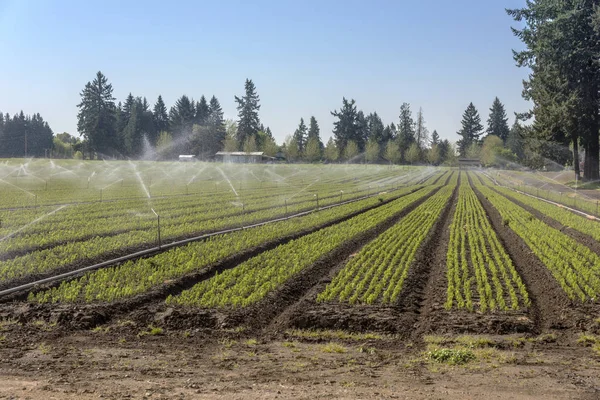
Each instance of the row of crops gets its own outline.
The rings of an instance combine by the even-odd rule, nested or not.
[[[376,239],[363,248],[334,278],[324,291],[318,295],[317,301],[322,302],[336,301],[340,302],[368,304],[380,303],[385,304],[393,304],[397,302],[410,267],[414,261],[416,253],[448,202],[457,183],[458,174],[454,174],[449,184]]]
[[[384,216],[394,207],[404,206],[423,197],[435,190],[437,186],[428,185],[412,194],[413,188],[400,189],[398,193],[385,194],[380,197],[367,199],[296,218],[238,232],[217,236],[205,241],[194,243],[162,253],[156,256],[126,263],[120,266],[90,272],[80,279],[63,283],[58,288],[30,295],[30,299],[40,302],[112,301],[129,297],[146,291],[161,284],[166,280],[178,278],[211,265],[223,259],[289,235],[305,231],[345,217],[363,209],[377,205],[380,201],[400,196],[399,199],[355,217],[354,220],[376,213],[380,216]]]
[[[349,305],[398,305],[408,289],[406,283],[420,250],[431,236],[445,210],[454,205],[454,212],[449,215],[448,241],[444,243],[445,264],[430,266],[444,272],[446,288],[445,298],[438,301],[447,309],[481,313],[498,312],[527,312],[531,305],[530,294],[517,267],[495,231],[478,196],[498,211],[506,227],[515,232],[550,272],[571,300],[594,301],[600,292],[600,256],[585,245],[538,219],[521,204],[599,241],[599,224],[569,211],[496,185],[485,174],[446,172],[440,171],[426,176],[420,172],[403,174],[383,169],[361,181],[345,176],[323,176],[320,182],[298,194],[296,189],[282,185],[271,191],[247,190],[244,196],[244,212],[231,205],[239,196],[231,192],[225,205],[215,193],[206,194],[197,204],[191,195],[176,199],[156,199],[154,204],[173,216],[172,224],[165,222],[165,237],[182,237],[192,230],[205,232],[274,218],[286,214],[281,206],[270,206],[268,202],[294,198],[286,204],[288,213],[314,209],[316,201],[313,190],[319,190],[321,206],[340,202],[340,187],[356,186],[356,198],[366,195],[371,186],[388,184],[393,191],[382,190],[379,195],[296,218],[226,234],[166,251],[154,256],[91,272],[50,289],[29,293],[29,301],[37,303],[72,303],[115,302],[150,292],[168,282],[206,271],[234,256],[248,254],[245,261],[202,280],[189,289],[165,299],[172,306],[231,309],[254,305],[310,269],[320,260],[404,214],[398,221],[350,257],[315,298],[321,304],[341,303]],[[131,232],[107,231],[106,235],[87,238],[68,225],[86,224],[85,216],[74,213],[63,223],[56,213],[47,218],[59,227],[57,235],[71,235],[72,241],[0,261],[0,282],[30,275],[49,273],[81,261],[98,259],[114,250],[138,246],[141,237],[152,241],[151,223]],[[27,240],[43,242],[44,222],[35,229],[14,236],[13,247],[3,247],[4,254],[27,249]],[[82,204],[97,221],[107,215],[126,218],[126,211],[116,203],[100,211]],[[268,249],[250,257],[250,252],[263,246]],[[35,210],[23,210],[23,215],[35,216]],[[343,201],[353,197],[343,192]]]
[[[550,271],[566,293],[573,300],[595,300],[600,292],[600,256],[592,251],[587,247],[558,230],[551,227],[497,191],[480,183],[475,183],[476,187],[490,202],[499,212],[505,223],[519,236]],[[586,220],[578,216],[581,224]],[[540,207],[538,199],[536,205]]]
[[[391,168],[382,167],[364,168],[353,166],[318,166],[256,165],[234,165],[203,163],[107,162],[76,162],[45,160],[7,160],[0,163],[0,191],[4,194],[0,199],[0,209],[87,202],[95,202],[130,199],[141,199],[179,196],[196,194],[201,195],[208,193],[220,194],[236,191],[240,193],[251,190],[275,190],[292,185],[307,185],[318,177],[345,177],[348,182],[356,178],[360,181]],[[411,167],[395,167],[396,172],[409,173],[419,169]]]
[[[466,177],[461,182],[456,209],[450,229],[450,236],[447,254],[447,279],[448,283],[447,292],[446,308],[450,309],[454,306],[472,311],[476,310],[483,312],[490,310],[499,310],[504,311],[510,309],[516,310],[530,305],[529,297],[526,289],[510,258],[501,244],[489,221],[483,208],[476,196]]]
[[[0,265],[0,282],[35,274],[46,273],[76,264],[89,263],[100,258],[106,258],[117,252],[121,254],[148,244],[153,246],[156,242],[156,219],[134,228],[118,221],[129,216],[127,210],[123,217],[122,205],[113,202],[108,208],[94,211],[86,205],[70,214],[53,214],[12,236],[0,241],[2,249]],[[358,190],[354,193],[341,193],[334,182],[327,183],[322,189],[325,195],[317,199],[314,194],[299,194],[289,203],[282,206],[268,207],[269,201],[280,194],[256,193],[248,199],[242,212],[239,207],[215,198],[206,200],[185,198],[181,203],[169,202],[161,203],[165,210],[171,210],[172,214],[171,218],[161,215],[161,233],[163,241],[207,233],[232,228],[250,225],[262,221],[274,219],[293,213],[315,209],[317,200],[320,207],[364,196],[368,193],[363,190]],[[411,181],[423,176],[418,174],[401,177],[405,187],[401,187],[397,182],[395,194],[417,189],[419,186],[409,186]],[[98,235],[93,227],[104,224],[111,225],[104,233]],[[389,172],[385,172],[384,179],[390,179]],[[117,221],[112,225],[106,221]],[[381,176],[371,178],[381,180]]]
[[[4,234],[4,240],[0,240],[0,254],[18,254],[55,246],[68,242],[83,241],[94,237],[113,236],[125,233],[141,235],[137,242],[152,242],[156,237],[157,220],[151,208],[160,214],[162,237],[167,240],[177,238],[191,233],[206,232],[255,223],[259,221],[309,210],[316,208],[318,195],[318,206],[324,206],[369,195],[369,188],[358,187],[348,190],[348,186],[335,181],[329,180],[322,183],[318,194],[306,192],[294,195],[291,189],[285,188],[278,192],[255,191],[247,194],[242,198],[236,198],[234,194],[227,197],[212,195],[201,197],[194,196],[143,203],[138,201],[109,203],[100,207],[93,205],[84,205],[65,207],[58,212],[41,214],[42,218],[28,226],[32,216],[30,209],[21,214],[11,210],[10,217],[4,220],[0,232]]]

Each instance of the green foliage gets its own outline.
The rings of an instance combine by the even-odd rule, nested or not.
[[[476,359],[475,354],[471,350],[465,349],[449,349],[443,348],[441,349],[436,349],[428,352],[427,355],[428,358],[439,363],[445,363],[451,365],[460,365],[465,364]]]
[[[487,217],[485,212],[469,183],[467,177],[463,175],[459,189],[459,195],[456,209],[450,229],[450,238],[446,260],[447,268],[447,298],[445,306],[448,310],[455,306],[472,311],[477,307],[480,312],[500,310],[505,311],[510,309],[517,310],[523,307],[530,307],[530,302],[527,290],[508,255],[501,244]],[[480,301],[476,306],[473,302],[474,281]]]
[[[174,297],[169,297],[166,303],[191,306],[208,307],[245,307],[255,303],[324,256],[366,231],[374,228],[415,201],[433,190],[433,187],[427,187],[416,192],[335,225],[307,235],[259,255],[208,280],[202,282]]]
[[[237,141],[240,143],[245,143],[248,137],[254,137],[260,129],[260,121],[258,113],[260,109],[260,98],[256,92],[256,88],[252,80],[246,78],[245,85],[245,95],[241,97],[234,96],[237,104],[238,115],[237,130]]]
[[[97,152],[113,156],[118,155],[118,144],[116,120],[116,108],[112,94],[113,90],[112,86],[102,72],[98,71],[95,78],[92,82],[88,82],[81,93],[81,102],[76,106],[80,109],[77,116],[78,120],[78,131],[88,142],[90,147],[90,151]]]
[[[317,301],[322,302],[338,301],[342,302],[368,304],[380,303],[387,304],[393,304],[398,301],[403,285],[420,245],[425,238],[446,205],[457,183],[455,176],[451,182],[405,217],[401,221],[364,247],[333,279],[317,297]]]
[[[498,211],[503,219],[510,221],[509,227],[521,238],[550,271],[569,297],[573,300],[585,301],[589,299],[594,301],[600,293],[600,257],[585,246],[556,229],[549,226],[536,218],[531,214],[502,195],[487,187],[477,183],[476,186]]]
[[[481,119],[478,112],[473,103],[470,103],[463,115],[463,118],[461,122],[462,127],[457,133],[461,138],[457,143],[459,153],[461,157],[470,157],[467,154],[467,150],[475,143],[477,143],[483,131],[483,127],[481,123]]]
[[[498,97],[496,97],[490,110],[490,114],[487,122],[488,126],[486,132],[488,135],[492,135],[497,137],[501,139],[503,144],[506,143],[509,134],[508,119],[506,115],[505,107],[500,101]]]
[[[209,240],[174,249],[156,256],[89,273],[79,279],[64,283],[54,289],[30,294],[30,300],[37,302],[73,302],[112,301],[141,293],[164,282],[207,267],[234,254],[248,250],[272,240],[333,221],[379,202],[377,198],[369,198],[302,217],[216,237]],[[68,218],[64,215],[49,216],[46,226],[40,225],[40,233],[1,243],[5,250],[26,249],[33,245],[45,245],[48,249],[32,251],[25,255],[0,262],[0,282],[33,273],[43,273],[111,253],[120,248],[137,246],[155,241],[155,219],[150,218],[140,221],[131,218],[127,209],[137,203],[106,203],[107,209],[99,209],[97,204],[82,206],[81,210],[73,208],[73,214]],[[314,194],[298,195],[294,201],[288,201],[287,210],[284,206],[264,208],[264,201],[270,201],[262,189],[258,189],[253,196],[245,196],[245,213],[225,199],[231,199],[218,192],[200,203],[195,196],[184,197],[176,202],[174,198],[158,199],[152,202],[161,215],[163,239],[189,236],[193,229],[197,233],[214,231],[230,227],[237,227],[279,217],[287,212],[292,213],[314,209]],[[96,216],[105,216],[109,221],[107,210],[123,217],[114,219],[115,226],[106,226],[105,237],[86,238],[90,228],[96,224]],[[333,204],[340,201],[340,187],[348,188],[326,180],[320,190],[320,206]],[[344,200],[364,196],[369,189],[362,187],[360,191],[344,193]],[[416,188],[412,186],[381,196],[386,199],[408,193]],[[7,231],[20,223],[17,219],[5,221]],[[109,234],[117,227],[126,229],[125,233],[114,235]],[[278,192],[272,188],[274,198],[279,198],[288,188]],[[182,213],[178,219],[175,214],[167,218],[169,208],[175,213]],[[71,237],[71,243],[56,242]],[[51,226],[56,236],[47,234]],[[127,231],[128,226],[135,231]],[[95,209],[96,215],[90,211]]]

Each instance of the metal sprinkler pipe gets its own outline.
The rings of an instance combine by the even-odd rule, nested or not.
[[[158,246],[159,250],[162,246],[161,236],[160,221],[160,217],[152,207],[151,209],[153,213],[154,213],[157,218],[157,230]]]

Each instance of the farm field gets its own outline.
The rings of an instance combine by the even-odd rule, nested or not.
[[[274,382],[288,381],[296,370],[310,382],[319,378],[309,372],[312,364],[327,368],[328,374],[346,377],[332,386],[332,396],[345,389],[360,397],[369,383],[360,380],[353,389],[342,385],[360,374],[389,374],[393,364],[416,376],[435,376],[441,369],[460,381],[456,365],[488,372],[497,369],[520,374],[540,359],[557,383],[564,379],[575,382],[559,366],[562,352],[582,361],[587,378],[578,377],[582,391],[594,393],[600,364],[600,223],[592,202],[568,197],[537,196],[539,177],[500,171],[374,165],[237,165],[212,163],[63,161],[41,160],[0,160],[0,354],[11,362],[1,368],[0,386],[12,384],[10,369],[34,368],[35,360],[60,372],[60,362],[82,365],[74,383],[82,395],[103,393],[103,387],[87,384],[94,361],[113,373],[150,381],[153,374],[166,374],[174,386],[192,368],[212,368],[218,390],[244,397],[246,388],[231,387],[242,366],[264,370],[269,362],[280,367],[269,371]],[[261,387],[266,398],[272,389],[294,398],[292,391],[276,389],[255,376],[248,380]],[[174,364],[169,345],[186,363],[179,366],[161,364],[159,353]],[[420,398],[421,384],[404,381],[410,398]],[[210,358],[194,359],[185,351],[194,347],[205,349]],[[132,355],[152,359],[152,367],[138,365]],[[459,361],[437,361],[438,354],[464,357]],[[126,354],[127,362],[110,362],[110,354]],[[208,379],[196,388],[189,383],[186,391],[207,390]],[[112,388],[107,394],[116,398],[127,393]],[[133,394],[157,390],[139,387]],[[543,386],[542,372],[532,374]],[[449,390],[448,398],[462,398]]]

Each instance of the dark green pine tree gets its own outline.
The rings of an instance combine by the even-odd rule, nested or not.
[[[505,107],[500,101],[498,97],[496,97],[490,110],[490,114],[487,122],[488,126],[486,132],[489,135],[494,135],[500,137],[505,144],[508,137],[509,132],[508,119],[506,115]]]
[[[450,153],[452,151],[451,144],[447,138],[439,143],[439,147],[440,161],[439,159],[440,164],[446,162]]]
[[[226,132],[224,116],[220,103],[217,98],[213,95],[210,100],[209,107],[209,114],[207,121],[210,133],[210,141],[209,146],[210,154],[213,155],[223,148],[226,137]]]
[[[431,136],[431,145],[434,146],[440,143],[440,138],[438,133],[437,130],[434,130]]]
[[[247,138],[255,136],[260,129],[260,121],[258,113],[260,109],[260,100],[256,90],[256,88],[252,80],[246,78],[245,85],[245,95],[241,97],[234,96],[237,104],[238,116],[237,135],[238,143],[245,143]]]
[[[132,109],[134,107],[135,99],[135,98],[130,91],[127,97],[124,104],[123,105],[122,111],[124,120],[126,125],[130,118]]]
[[[384,128],[383,135],[383,143],[386,144],[391,140],[395,140],[396,138],[397,133],[396,131],[396,127],[394,123],[390,123],[392,124],[388,125]]]
[[[319,144],[319,147],[322,151],[324,148],[324,144],[320,136],[320,128],[316,119],[314,116],[311,116],[309,123],[309,125],[307,137],[307,141],[311,139],[312,138],[316,138]]]
[[[193,123],[195,119],[196,113],[194,102],[186,95],[182,95],[176,102],[174,106],[170,109],[169,116],[171,130],[174,138],[188,137],[191,133]],[[185,149],[185,144],[182,145]]]
[[[293,135],[293,139],[296,144],[301,155],[305,153],[307,140],[308,140],[308,129],[304,121],[302,117],[298,126]]]
[[[161,95],[159,95],[156,103],[153,108],[153,119],[154,125],[156,129],[159,133],[165,131],[169,131],[169,119],[166,106],[163,100]]]
[[[265,133],[268,138],[273,139],[274,139],[272,132],[270,128],[270,127],[267,126],[265,130]]]
[[[459,154],[461,157],[465,157],[467,150],[472,143],[478,142],[483,130],[483,128],[479,114],[473,103],[470,103],[464,113],[461,123],[462,128],[457,133],[461,138],[457,143]]]
[[[199,125],[203,126],[207,125],[210,111],[209,106],[206,99],[203,94],[200,99],[196,104],[195,123]]]
[[[126,126],[123,132],[124,143],[126,152],[130,157],[136,158],[140,156],[142,152],[143,142],[142,123],[143,125],[143,106],[141,101],[138,97],[134,102],[129,112],[129,118]]]
[[[411,144],[415,142],[415,123],[413,119],[412,114],[409,103],[402,103],[400,110],[399,123],[397,129],[397,138],[399,146],[404,158]]]
[[[376,141],[379,145],[381,150],[387,142],[385,139],[385,128],[383,123],[381,119],[378,114],[375,112],[368,115],[367,118],[368,141],[372,140]]]
[[[159,132],[154,124],[154,120],[152,111],[150,110],[150,106],[146,98],[144,97],[141,102],[141,130],[145,140],[147,140],[147,143],[153,146],[156,145],[157,140]]]
[[[584,179],[595,180],[600,179],[599,164],[600,147],[599,138],[600,117],[598,111],[600,107],[600,65],[596,61],[600,52],[600,12],[597,1],[586,0],[573,1],[536,0],[528,1],[525,8],[506,11],[524,28],[513,29],[513,33],[525,44],[526,49],[513,52],[518,66],[530,69],[528,79],[524,83],[523,97],[534,104],[530,114],[535,117],[532,128],[526,131],[540,144],[539,149],[543,155],[543,148],[551,148],[570,143],[572,150],[572,160],[576,177],[580,175],[579,158],[579,144],[585,149]],[[561,155],[558,150],[549,153]]]
[[[115,145],[118,144],[116,120],[116,107],[114,101],[112,85],[108,83],[107,78],[99,71],[92,82],[88,82],[80,94],[81,98],[81,102],[76,106],[79,108],[78,117],[78,132],[85,138],[88,143],[91,159],[93,155],[92,152],[96,152],[101,155],[109,155],[114,157],[118,154],[118,150]]]
[[[28,156],[41,157],[45,156],[53,146],[53,133],[48,124],[38,112],[30,117],[26,118],[27,139],[28,143]]]
[[[344,96],[342,103],[342,107],[339,112],[335,110],[330,114],[338,119],[334,123],[334,127],[333,131],[335,143],[339,154],[344,154],[348,141],[355,141],[359,135],[358,124],[358,114],[355,100],[353,99],[349,101]]]
[[[506,147],[514,153],[519,161],[523,161],[525,157],[524,146],[524,130],[523,128],[516,119],[509,132],[506,142]]]

